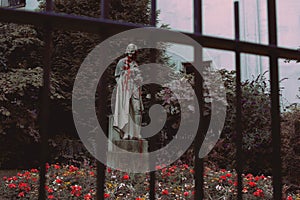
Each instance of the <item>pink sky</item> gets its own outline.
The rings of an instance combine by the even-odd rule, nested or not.
[[[203,5],[204,25],[203,30],[204,34],[209,35],[234,39],[233,0],[203,0],[204,6]],[[281,46],[291,48],[296,48],[300,46],[300,0],[277,0],[278,38],[278,44]],[[158,0],[158,7],[161,11],[160,18],[162,23],[170,24],[171,28],[186,32],[193,32],[193,0]],[[280,85],[285,87],[283,94],[289,103],[295,102],[295,101],[299,102],[295,97],[296,93],[298,93],[299,82],[297,79],[300,75],[300,64],[296,64],[293,62],[288,64],[280,61],[280,74],[281,78],[289,77],[289,79]],[[215,50],[209,50],[207,53],[217,66],[221,66],[230,69],[234,69],[234,53]],[[267,21],[266,0],[261,0],[263,5],[261,11],[262,33],[262,43],[267,44]],[[181,47],[176,50],[179,53],[187,54],[187,57],[192,59],[192,50],[185,47]],[[256,0],[245,0],[248,6],[255,2]],[[264,62],[268,65],[268,59],[266,58]],[[252,9],[250,6],[248,9]],[[174,51],[177,48],[173,48]]]

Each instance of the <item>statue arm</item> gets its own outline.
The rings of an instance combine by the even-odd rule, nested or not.
[[[120,60],[117,65],[116,67],[115,74],[116,82],[120,76],[122,72],[122,69],[124,64],[122,60]]]

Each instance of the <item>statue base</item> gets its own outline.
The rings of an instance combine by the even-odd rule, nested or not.
[[[118,168],[122,170],[123,171],[128,171],[132,172],[139,171],[141,171],[137,169],[148,169],[149,163],[149,158],[147,153],[148,151],[148,141],[144,139],[136,140],[132,140],[120,139],[119,135],[118,134],[113,128],[113,116],[109,116],[109,138],[112,143],[109,143],[108,147],[107,158],[107,162],[108,166],[110,166]],[[130,163],[132,162],[128,156],[128,152],[136,153],[140,153],[139,158],[139,162],[135,163]]]
[[[139,169],[148,169],[149,162],[149,158],[147,153],[148,151],[148,141],[144,140],[116,140],[118,141],[113,141],[114,145],[112,151],[108,151],[107,154],[107,162],[108,166],[113,166],[118,168],[122,170],[122,171],[137,172],[141,170]],[[128,157],[128,152],[130,152],[136,153],[140,153],[138,162],[132,164],[132,160]],[[124,153],[124,150],[127,151],[127,153]]]

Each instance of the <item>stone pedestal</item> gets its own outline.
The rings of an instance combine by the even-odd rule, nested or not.
[[[119,135],[113,128],[113,116],[109,116],[109,136],[110,142],[111,140],[113,144],[110,143],[108,146],[107,158],[107,162],[109,166],[119,166],[122,170],[131,169],[128,171],[135,171],[135,169],[147,169],[149,164],[149,159],[147,154],[148,150],[148,141],[143,139],[139,140],[122,140]],[[136,153],[140,153],[139,157],[138,162],[132,163],[132,160],[128,156],[128,152]]]

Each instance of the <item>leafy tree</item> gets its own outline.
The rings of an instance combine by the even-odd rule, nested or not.
[[[15,150],[10,144],[2,146],[1,152],[6,152],[6,155],[1,154],[0,159],[1,166],[4,162],[8,166],[13,167],[10,161],[14,160],[18,163],[29,158],[19,152],[23,150],[18,144],[37,144],[39,137],[37,118],[39,111],[39,106],[37,102],[42,84],[42,78],[43,58],[41,52],[43,52],[43,41],[44,31],[39,27],[10,24],[0,24],[0,61],[8,66],[10,72],[6,73],[0,72],[1,91],[0,100],[0,126],[1,142],[15,141]],[[74,136],[75,130],[72,117],[71,108],[71,94],[75,77],[80,66],[84,59],[90,51],[105,38],[101,35],[93,34],[75,31],[54,30],[53,35],[53,49],[51,82],[52,86],[51,96],[50,119],[51,127],[48,133],[67,134]],[[115,20],[145,24],[149,24],[150,19],[149,0],[126,0],[122,1],[112,0],[109,18]],[[80,1],[66,0],[56,0],[54,3],[54,11],[58,13],[65,13],[75,15],[94,17],[100,17],[100,1],[96,0],[84,0]],[[114,63],[107,69],[106,83],[110,84],[114,84]],[[43,9],[45,2],[41,1],[40,9]],[[144,56],[144,63],[151,56]],[[133,4],[135,8],[134,13],[132,9]],[[110,93],[111,91],[104,91],[104,93]],[[11,151],[15,151],[13,156]],[[33,156],[30,152],[29,156]]]
[[[271,173],[271,122],[270,109],[271,111],[270,94],[269,89],[267,85],[267,81],[264,75],[259,75],[255,80],[242,82],[242,124],[243,146],[242,144],[243,155],[248,156],[244,163],[245,167],[244,171],[256,173]],[[220,167],[227,168],[235,168],[235,160],[236,148],[235,143],[237,136],[236,129],[236,96],[235,89],[236,85],[235,80],[235,71],[228,71],[224,69],[219,71],[222,75],[226,90],[227,102],[227,110],[225,124],[219,141],[212,151],[209,156],[209,160],[215,163]]]

